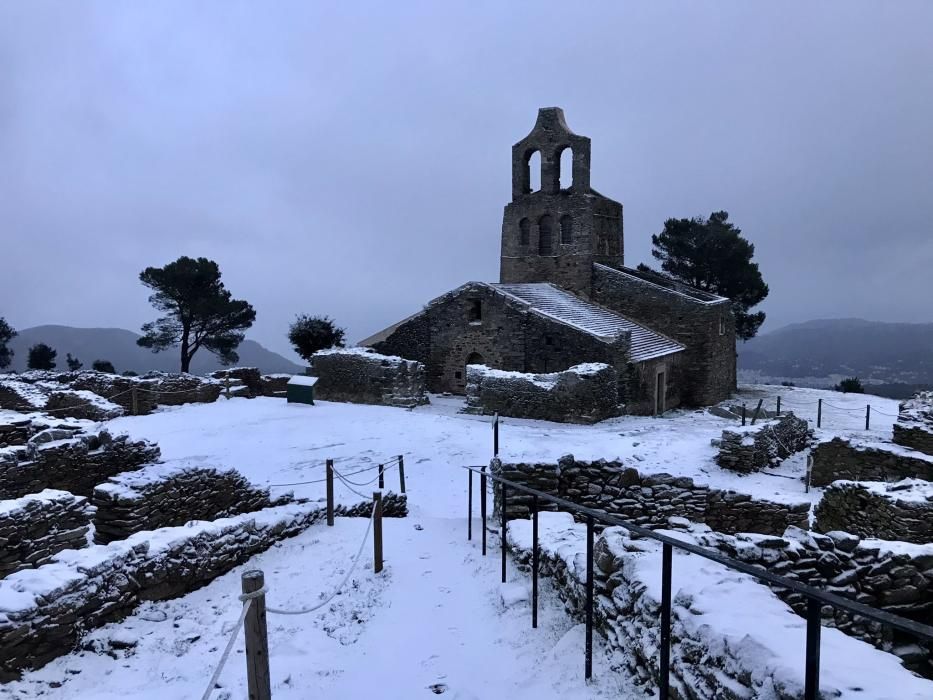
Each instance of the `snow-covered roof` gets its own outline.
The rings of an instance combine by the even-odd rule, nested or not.
[[[523,302],[539,313],[603,339],[612,339],[626,332],[631,334],[630,356],[632,361],[639,362],[684,350],[685,346],[628,319],[615,312],[576,296],[549,283],[492,284],[496,291],[507,294]]]
[[[318,377],[302,375],[294,375],[287,383],[288,385],[297,386],[313,386],[318,382]]]
[[[660,291],[682,297],[694,302],[706,305],[714,305],[729,302],[728,298],[704,291],[672,279],[667,279],[661,275],[646,273],[630,268],[617,268],[597,263],[593,263],[598,269],[626,277],[640,284],[647,285]]]

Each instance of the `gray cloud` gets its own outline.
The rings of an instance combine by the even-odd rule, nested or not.
[[[0,313],[19,327],[44,323],[137,328],[153,315],[137,272],[183,254],[211,256],[220,263],[230,290],[255,304],[259,318],[250,336],[279,351],[289,350],[283,331],[296,312],[329,313],[345,325],[354,341],[418,309],[426,300],[469,279],[496,280],[502,207],[510,196],[509,147],[531,129],[538,106],[563,105],[571,128],[593,139],[593,186],[625,204],[626,263],[650,260],[650,238],[666,218],[727,209],[753,243],[771,293],[767,328],[814,317],[855,316],[886,320],[930,321],[933,193],[933,5],[926,3],[707,4],[563,3],[87,3],[7,3],[0,6]]]

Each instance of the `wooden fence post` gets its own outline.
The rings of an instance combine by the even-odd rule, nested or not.
[[[228,372],[225,376],[225,389],[226,399],[229,400],[230,398],[230,378]]]
[[[869,403],[866,407],[865,425],[865,429],[868,430],[870,429],[870,419],[871,407]]]
[[[781,409],[781,398],[780,394],[777,398],[776,415],[780,417]]]
[[[400,484],[400,490],[401,494],[406,494],[406,488],[404,468],[404,456],[399,454],[398,459],[398,464]]]
[[[817,422],[817,427],[820,428],[821,426],[822,411],[822,407],[823,399],[819,397],[818,401]]]
[[[326,501],[327,525],[331,527],[334,526],[334,472],[332,459],[326,459]]]
[[[265,594],[252,598],[244,623],[245,644],[247,668],[248,696],[249,700],[271,700],[271,691],[267,635]],[[260,570],[250,570],[242,574],[241,580],[242,592],[247,595],[259,590],[264,586],[264,573]]]
[[[378,468],[378,485],[379,489],[385,489],[384,482],[384,465],[379,463]]]
[[[760,411],[763,403],[763,399],[760,399],[757,405],[751,421],[751,425],[755,425],[756,422],[759,416]]]
[[[746,424],[746,416],[747,412],[746,405],[744,402],[742,405],[742,425],[745,426]]]
[[[382,524],[382,495],[381,491],[375,491],[373,494],[375,512],[373,520],[374,556],[374,573],[380,573],[383,569],[383,547]]]

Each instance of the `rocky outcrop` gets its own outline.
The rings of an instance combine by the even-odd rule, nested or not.
[[[319,378],[314,390],[316,399],[331,401],[409,407],[428,403],[425,371],[422,363],[393,356],[380,355],[366,348],[339,348],[316,353],[312,358],[310,374]]]
[[[716,458],[717,463],[723,468],[744,473],[751,473],[778,463],[795,453],[804,450],[809,444],[812,434],[807,422],[796,417],[790,412],[778,418],[759,424],[746,426],[732,430],[723,430],[721,439],[717,441],[719,452]]]
[[[90,496],[96,485],[121,472],[137,470],[143,465],[157,460],[160,455],[158,446],[147,441],[132,441],[125,435],[114,438],[106,430],[96,434],[88,434],[53,427],[34,435],[26,446],[0,451],[0,499],[16,498],[48,488],[65,490],[77,495]]]
[[[92,510],[88,507],[86,499],[63,491],[45,490],[39,493],[16,499],[0,502],[0,579],[18,570],[38,567],[49,561],[53,555],[65,549],[75,549],[87,546],[87,537]]]
[[[621,414],[621,408],[618,402],[618,375],[609,364],[590,363],[575,366],[561,372],[542,374],[533,374],[492,369],[481,365],[469,365],[466,369],[467,382],[466,387],[467,412],[546,420],[558,422],[593,423]]]
[[[126,538],[137,532],[181,525],[192,520],[211,520],[260,510],[273,505],[268,490],[256,488],[244,477],[234,470],[221,471],[215,468],[193,467],[173,465],[150,465],[138,471],[126,472],[112,477],[105,483],[95,487],[91,501],[96,508],[94,542],[102,544]],[[283,504],[291,499],[279,499],[275,505]]]
[[[907,478],[918,478],[933,482],[933,456],[888,443],[847,440],[836,437],[829,441],[818,444],[812,451],[811,485],[824,486],[838,480],[897,481]]]
[[[843,530],[865,537],[925,544],[933,542],[933,484],[913,478],[894,483],[838,481],[827,487],[815,511],[816,520],[815,527],[820,532]]]
[[[789,525],[807,526],[809,502],[782,503],[756,499],[746,494],[712,488],[695,482],[690,477],[677,477],[664,473],[644,474],[619,462],[602,460],[591,462],[578,461],[568,454],[556,464],[500,464],[493,462],[492,472],[509,480],[579,504],[615,515],[635,524],[647,527],[665,527],[670,517],[679,516],[722,532],[757,532],[767,534],[782,534]],[[518,493],[507,494],[507,518],[527,518],[533,497]],[[498,510],[500,490],[498,484],[494,484]],[[554,509],[552,504],[541,504],[543,508]]]

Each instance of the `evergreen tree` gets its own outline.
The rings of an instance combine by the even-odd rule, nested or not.
[[[839,384],[835,385],[834,390],[845,393],[858,393],[860,394],[864,393],[864,388],[859,378],[857,377],[850,377],[842,380]]]
[[[333,347],[343,347],[344,343],[345,330],[336,326],[334,320],[326,316],[311,316],[303,314],[298,316],[289,328],[288,337],[298,355],[308,362],[315,352]]]
[[[652,256],[660,261],[664,273],[696,288],[731,299],[736,322],[736,335],[744,341],[754,337],[765,319],[765,312],[750,313],[750,309],[766,298],[769,292],[768,285],[764,282],[757,263],[753,262],[754,245],[741,236],[741,230],[728,220],[728,212],[713,212],[706,221],[699,217],[688,219],[667,219],[662,232],[652,236]],[[651,270],[642,264],[639,269]]]
[[[154,307],[166,314],[155,321],[144,324],[142,328],[143,336],[137,340],[138,345],[159,352],[180,345],[180,372],[188,372],[192,358],[199,349],[204,348],[219,357],[224,364],[233,364],[239,359],[235,350],[244,338],[244,331],[252,325],[257,314],[249,302],[234,299],[221,281],[221,274],[217,263],[202,257],[195,259],[183,256],[161,268],[149,267],[140,273],[140,281],[155,292],[148,299]]]
[[[96,371],[108,373],[115,374],[116,372],[114,365],[110,361],[98,359],[93,361],[92,365],[92,369]]]
[[[16,330],[11,327],[3,317],[0,317],[0,370],[4,369],[11,364],[14,353],[6,344],[17,335]]]
[[[55,368],[56,364],[57,351],[42,342],[31,347],[28,352],[28,360],[27,365],[29,369],[44,370],[50,370]]]
[[[80,369],[83,365],[81,361],[74,357],[70,353],[66,353],[66,361],[68,368],[72,371],[76,371]]]

